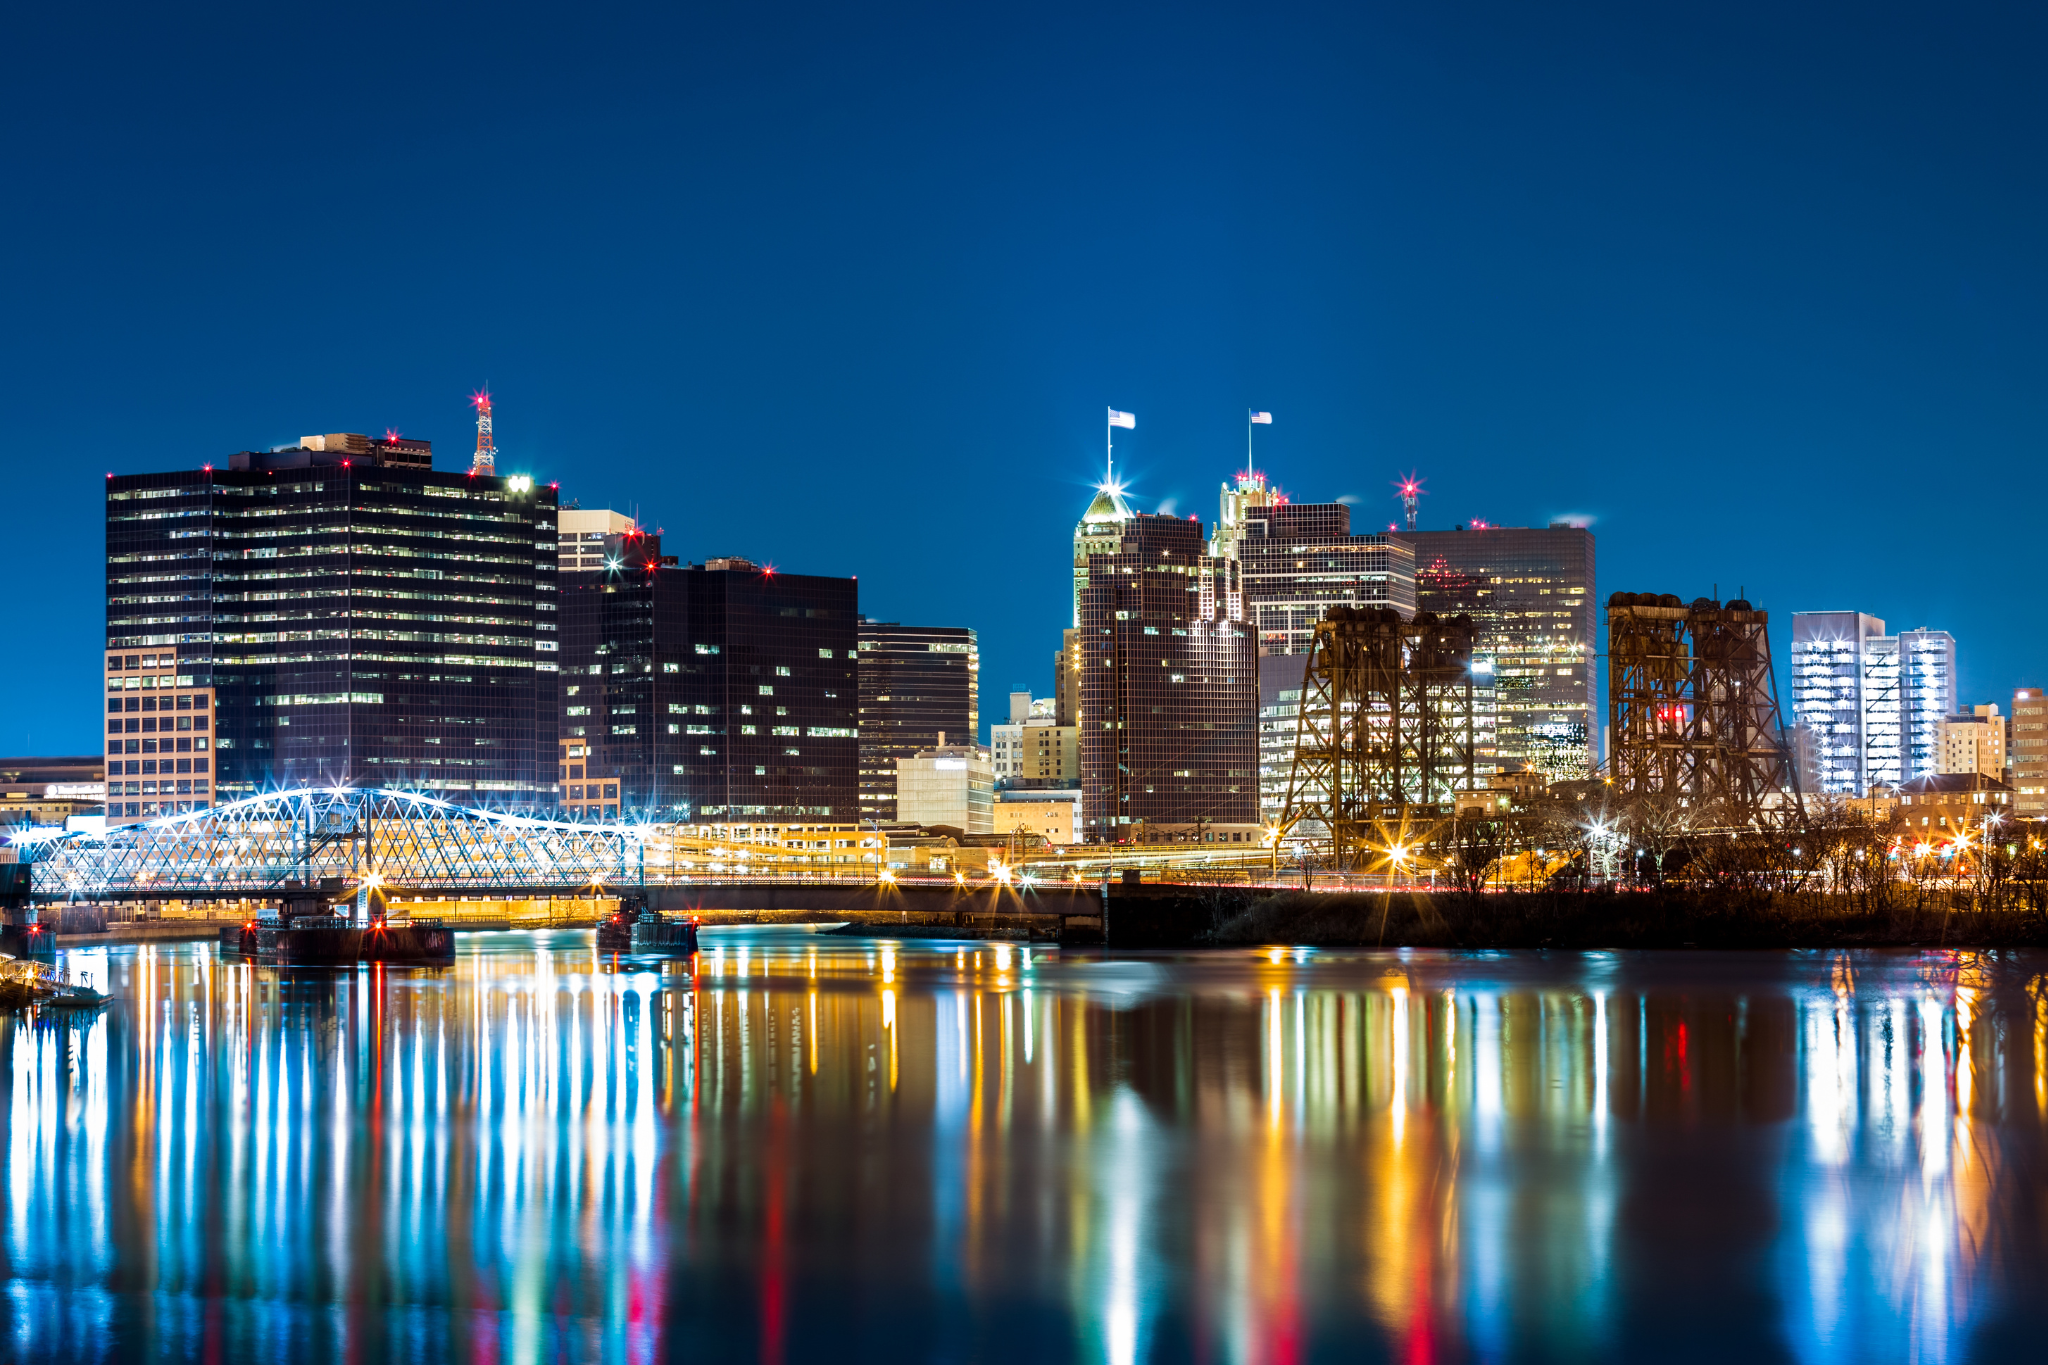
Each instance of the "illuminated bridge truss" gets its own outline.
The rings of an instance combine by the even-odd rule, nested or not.
[[[111,829],[99,837],[76,833],[20,846],[20,858],[32,865],[32,893],[37,899],[258,898],[337,879],[403,890],[528,892],[643,881],[645,832],[634,826],[573,824],[477,810],[413,792],[344,788],[290,790],[256,796],[194,813]]]

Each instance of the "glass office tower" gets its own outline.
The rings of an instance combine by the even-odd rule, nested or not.
[[[1256,647],[1243,608],[1236,561],[1209,556],[1199,520],[1132,513],[1118,494],[1099,493],[1075,533],[1083,839],[1092,843],[1130,838],[1132,824],[1202,831],[1217,825],[1255,825],[1259,810]]]
[[[907,626],[861,619],[859,623],[859,808],[861,821],[891,822],[897,819],[897,758],[909,758],[943,744],[974,746],[979,736],[979,658],[976,631],[963,627]]]
[[[427,443],[339,435],[306,438],[294,449],[236,454],[221,468],[109,477],[106,487],[107,652],[174,658],[178,690],[212,699],[212,797],[222,799],[302,783],[399,786],[493,807],[542,808],[554,803],[554,699],[559,648],[555,574],[556,493],[525,478],[434,473]]]
[[[1588,529],[1555,522],[1547,528],[1477,527],[1469,530],[1404,532],[1395,537],[1414,548],[1417,609],[1445,616],[1468,612],[1477,627],[1475,673],[1492,665],[1495,769],[1533,768],[1552,781],[1587,777],[1597,761],[1595,542]]]
[[[599,819],[826,821],[852,823],[857,809],[857,585],[854,579],[778,573],[737,557],[685,565],[661,552],[660,536],[632,533],[607,536],[602,568],[563,574],[560,780],[568,810]]]
[[[1314,627],[1331,605],[1391,607],[1410,619],[1417,610],[1414,549],[1390,535],[1351,535],[1349,507],[1339,503],[1244,506],[1236,533],[1216,540],[1232,545],[1241,570],[1246,609],[1262,654],[1305,654],[1312,647]]]

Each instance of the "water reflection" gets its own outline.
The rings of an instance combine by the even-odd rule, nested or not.
[[[1960,1360],[2018,1349],[2046,1326],[2042,1138],[2048,1126],[2048,988],[2030,960],[1973,955],[1464,956],[1287,952],[1115,960],[1038,948],[730,935],[687,965],[612,968],[582,935],[475,937],[451,971],[282,973],[183,948],[110,950],[73,959],[118,994],[99,1019],[0,1021],[5,1096],[4,1257],[12,1355],[54,1360],[123,1356],[434,1360],[924,1358],[1284,1361],[1340,1352],[1406,1360],[1691,1357]]]

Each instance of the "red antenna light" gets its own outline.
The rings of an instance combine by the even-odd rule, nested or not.
[[[389,443],[396,443],[401,439],[400,434],[396,429],[387,428],[385,435],[385,440]]]

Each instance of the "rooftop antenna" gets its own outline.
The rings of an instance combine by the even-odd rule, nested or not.
[[[1425,481],[1419,478],[1412,472],[1406,478],[1395,481],[1405,513],[1407,531],[1412,532],[1417,530],[1418,502],[1423,491],[1422,485]]]
[[[471,401],[477,412],[477,444],[470,474],[490,476],[495,474],[495,449],[493,437],[491,396],[487,387],[472,395]]]

